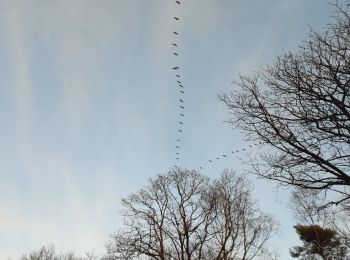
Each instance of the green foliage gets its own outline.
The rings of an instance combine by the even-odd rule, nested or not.
[[[323,228],[318,225],[308,225],[306,226],[298,224],[300,225],[294,226],[299,236],[300,240],[303,242],[303,246],[297,246],[290,250],[290,253],[292,257],[296,258],[300,257],[300,259],[316,259],[317,255],[323,259],[343,259],[346,255],[347,251],[335,230],[328,228]]]

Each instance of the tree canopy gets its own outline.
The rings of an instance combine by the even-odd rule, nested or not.
[[[198,172],[175,168],[168,173],[151,180],[139,191],[130,195],[122,200],[124,221],[124,227],[120,231],[113,235],[108,247],[108,259],[139,259],[146,258],[163,260],[180,259],[185,260],[195,259],[222,260],[235,259],[246,260],[267,254],[266,242],[275,230],[276,224],[272,217],[262,212],[251,197],[251,188],[249,183],[244,177],[236,175],[232,172],[226,171],[217,179],[212,181]]]
[[[314,256],[320,256],[323,260],[332,259],[343,259],[346,255],[346,247],[343,246],[339,237],[336,231],[332,229],[327,228],[323,228],[317,225],[310,225],[308,226],[298,225],[294,227],[299,236],[300,240],[303,242],[303,246],[297,246],[293,248],[290,252],[292,257],[299,257],[302,259],[315,259]]]
[[[331,199],[336,203],[350,198],[349,188],[350,182],[350,13],[349,9],[350,1],[348,0],[342,4],[335,5],[336,11],[332,21],[322,34],[311,30],[307,40],[300,47],[296,53],[288,53],[277,57],[275,63],[267,66],[258,73],[251,75],[242,75],[237,83],[240,89],[229,94],[220,95],[220,99],[224,102],[232,115],[229,122],[239,127],[246,133],[248,138],[258,142],[267,147],[266,153],[260,155],[260,159],[252,160],[253,171],[260,175],[283,184],[321,191],[333,191],[340,195],[337,199]]]
[[[60,253],[56,252],[54,246],[44,246],[37,250],[34,250],[28,253],[22,255],[21,260],[96,260],[99,258],[92,253],[86,253],[84,257],[75,256],[74,253],[70,252],[66,253]]]

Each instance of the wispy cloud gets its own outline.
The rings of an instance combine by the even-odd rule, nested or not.
[[[186,89],[186,135],[184,142],[189,167],[193,167],[194,161],[206,160],[206,156],[242,142],[221,124],[224,108],[217,102],[216,93],[226,88],[234,75],[257,68],[268,57],[272,57],[274,49],[284,47],[285,41],[277,41],[276,34],[284,39],[286,32],[275,31],[278,20],[288,24],[298,10],[293,8],[304,1],[300,0],[263,0],[252,3],[243,0],[231,1],[216,1],[202,0],[184,1],[180,7],[172,1],[157,0],[151,1],[137,0],[119,1],[61,0],[53,1],[31,0],[0,1],[0,33],[4,33],[0,47],[0,54],[6,53],[11,64],[6,80],[12,89],[7,97],[15,114],[7,127],[15,133],[0,138],[9,138],[9,147],[0,147],[0,154],[6,154],[7,167],[0,164],[0,177],[7,182],[0,185],[0,258],[36,248],[45,243],[54,243],[59,250],[75,249],[80,252],[96,248],[103,251],[103,245],[109,234],[118,228],[118,198],[141,186],[150,175],[160,173],[170,167],[173,161],[174,136],[177,132],[178,92],[171,67],[179,64]],[[173,57],[171,43],[176,40],[179,45],[179,57]],[[287,32],[296,42],[298,32],[296,28],[293,34]],[[172,34],[172,30],[178,30],[179,36]],[[218,134],[218,126],[226,130]],[[177,16],[182,20],[176,21],[173,16]],[[312,0],[310,6],[320,0]]]
[[[5,5],[7,12],[7,17],[8,21],[7,25],[8,39],[11,43],[12,47],[11,49],[12,53],[13,61],[15,68],[12,81],[15,85],[7,87],[13,88],[16,111],[15,118],[16,116],[16,131],[18,138],[16,144],[18,148],[19,156],[20,160],[29,164],[31,163],[32,159],[31,155],[33,151],[33,148],[31,140],[31,135],[33,124],[33,112],[34,96],[32,82],[30,76],[30,58],[29,51],[30,45],[29,34],[25,25],[23,9],[19,1],[10,1],[7,6]]]

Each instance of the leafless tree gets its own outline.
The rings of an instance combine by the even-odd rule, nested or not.
[[[215,259],[220,260],[236,259],[247,260],[267,253],[265,246],[268,239],[275,230],[276,224],[271,216],[262,213],[251,198],[250,191],[250,185],[247,180],[228,171],[224,172],[219,179],[212,181],[198,172],[176,168],[164,175],[160,175],[139,191],[127,197],[122,200],[124,221],[125,227],[113,236],[107,247],[108,259],[157,259],[161,260],[168,259],[186,260],[195,259],[211,260]]]
[[[335,4],[336,11],[331,24],[321,34],[311,30],[308,38],[300,47],[296,53],[289,53],[278,57],[275,63],[250,76],[241,76],[237,84],[241,90],[219,96],[231,113],[232,117],[229,122],[239,127],[246,133],[248,138],[257,142],[266,147],[269,152],[262,154],[258,160],[251,160],[253,171],[262,176],[286,185],[291,185],[303,188],[324,191],[335,191],[340,195],[330,203],[339,203],[350,198],[349,188],[350,182],[350,11],[350,1],[346,0],[343,4]]]
[[[75,256],[72,252],[64,253],[57,253],[54,246],[53,245],[49,246],[44,246],[39,249],[23,255],[20,260],[96,260],[99,258],[92,253],[86,253],[86,257],[81,257]]]
[[[263,213],[257,207],[256,202],[251,199],[251,189],[249,184],[246,179],[241,176],[237,176],[226,170],[218,180],[214,181],[213,192],[216,201],[214,209],[214,213],[216,217],[210,227],[215,238],[211,244],[215,247],[216,257],[212,259],[252,259],[260,253],[261,253],[266,241],[269,237],[275,227],[270,216]]]

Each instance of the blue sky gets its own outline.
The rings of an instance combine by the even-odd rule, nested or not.
[[[231,168],[242,174],[246,168],[240,160],[247,157],[242,151],[238,157],[223,158],[210,165],[207,160],[248,146],[240,132],[222,122],[230,116],[217,98],[217,94],[235,89],[231,82],[238,79],[239,73],[250,73],[273,61],[276,55],[295,50],[308,33],[308,25],[321,30],[329,21],[332,9],[325,0],[183,0],[181,7],[170,0],[73,0],[32,1],[4,0],[0,2],[0,156],[0,258],[17,257],[23,252],[51,243],[59,250],[73,250],[79,254],[87,250],[102,253],[109,235],[120,227],[119,202],[121,197],[138,190],[148,178],[165,172],[174,165],[197,169],[202,165],[204,174],[215,177],[225,168]],[[275,184],[251,177],[255,184],[255,196],[264,210],[275,214],[281,225],[281,233],[271,241],[271,245],[279,250],[283,260],[288,258],[288,248],[298,243],[292,227],[296,223],[287,207],[288,191],[276,188]],[[178,93],[175,76],[170,67],[179,66],[185,89],[185,112],[180,161],[175,160],[176,144],[179,114]],[[171,54],[173,40],[178,43],[178,58]],[[174,21],[174,16],[180,17],[181,21]],[[180,35],[171,34],[175,29]]]

